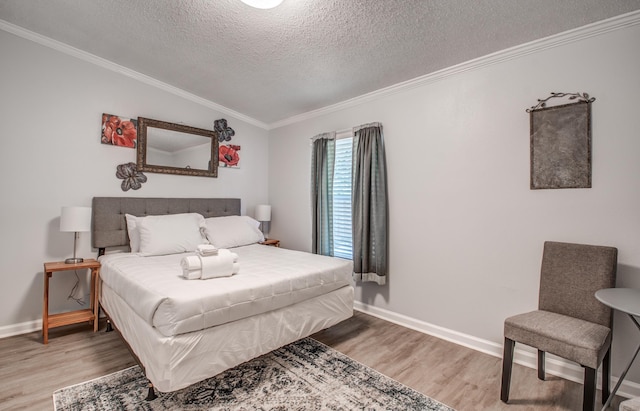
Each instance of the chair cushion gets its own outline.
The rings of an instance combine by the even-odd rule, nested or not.
[[[504,336],[510,339],[559,356],[591,368],[597,369],[610,345],[611,341],[611,330],[607,327],[579,319],[547,311],[538,310],[527,313],[516,315],[506,319],[504,325]]]

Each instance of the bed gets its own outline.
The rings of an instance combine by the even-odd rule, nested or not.
[[[149,232],[142,232],[138,252],[130,252],[131,243],[140,241],[128,232],[127,220],[132,216],[142,217],[151,216],[139,229],[146,228],[150,220],[159,221],[195,214],[202,216],[207,222],[232,220],[240,215],[240,199],[147,198],[94,197],[92,207],[92,246],[98,249],[101,265],[99,287],[99,303],[109,320],[120,333],[153,386],[163,393],[178,390],[340,322],[353,315],[352,261],[251,243],[229,248],[238,256],[239,272],[229,277],[201,280],[187,280],[181,276],[181,262],[194,252],[148,254]],[[227,233],[217,230],[223,241],[233,237],[236,231]],[[181,238],[181,234],[173,230],[172,237]]]

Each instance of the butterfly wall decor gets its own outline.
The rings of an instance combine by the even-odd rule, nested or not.
[[[214,131],[218,134],[218,138],[219,142],[230,141],[235,134],[234,128],[229,127],[226,119],[219,119],[214,121]]]

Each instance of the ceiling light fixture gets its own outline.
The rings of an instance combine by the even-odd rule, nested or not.
[[[269,9],[277,7],[284,0],[240,0],[244,3],[252,7],[260,9]]]

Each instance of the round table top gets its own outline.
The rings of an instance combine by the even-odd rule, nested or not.
[[[599,290],[595,293],[595,297],[604,304],[619,311],[636,316],[640,316],[640,289],[624,288],[609,288]]]

